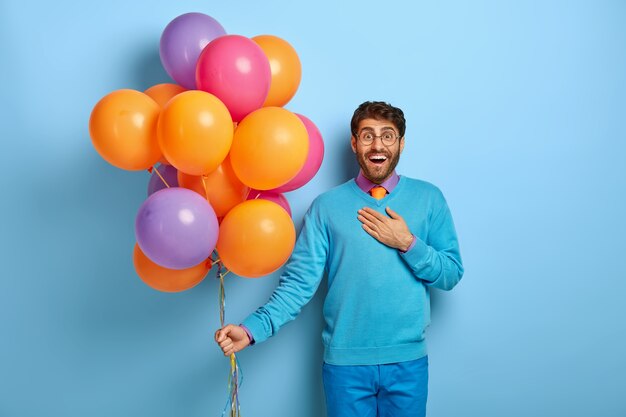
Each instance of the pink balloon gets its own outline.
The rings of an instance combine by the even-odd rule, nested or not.
[[[257,109],[261,108],[269,92],[271,77],[270,65],[267,57],[261,48],[251,39],[238,35],[225,35],[215,39],[206,46],[199,57],[196,68],[196,84],[198,89],[211,93],[217,97],[226,105],[234,121],[239,122],[248,114]]]
[[[287,199],[282,194],[272,191],[250,189],[247,200],[262,199],[266,200],[271,201],[279,205],[286,210],[290,217],[292,216],[291,209]]]
[[[280,193],[289,192],[301,187],[310,181],[318,171],[322,163],[324,154],[324,145],[321,133],[314,123],[311,120],[304,116],[296,113],[306,127],[309,138],[309,152],[307,158],[303,167],[295,177],[285,184],[272,190],[273,192]]]

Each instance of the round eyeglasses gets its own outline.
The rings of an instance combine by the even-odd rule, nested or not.
[[[384,146],[390,146],[396,143],[398,136],[395,131],[391,130],[387,130],[383,131],[381,135],[375,135],[374,132],[367,130],[361,132],[358,136],[359,141],[364,145],[371,145],[376,138],[380,138]]]

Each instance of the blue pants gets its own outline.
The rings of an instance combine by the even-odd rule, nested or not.
[[[428,356],[416,360],[405,362],[381,365],[355,366],[343,366],[323,364],[323,377],[328,417],[425,417],[428,385]]]

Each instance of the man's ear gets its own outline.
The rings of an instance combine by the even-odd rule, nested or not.
[[[351,137],[351,146],[354,154],[355,152],[356,154],[356,139],[353,134]]]
[[[400,137],[400,152],[401,154],[404,148],[405,142],[404,135],[401,139]]]

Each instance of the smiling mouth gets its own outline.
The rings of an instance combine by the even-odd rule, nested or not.
[[[376,165],[380,165],[384,164],[387,160],[388,159],[386,156],[382,155],[372,155],[368,157],[368,160],[372,163]]]

